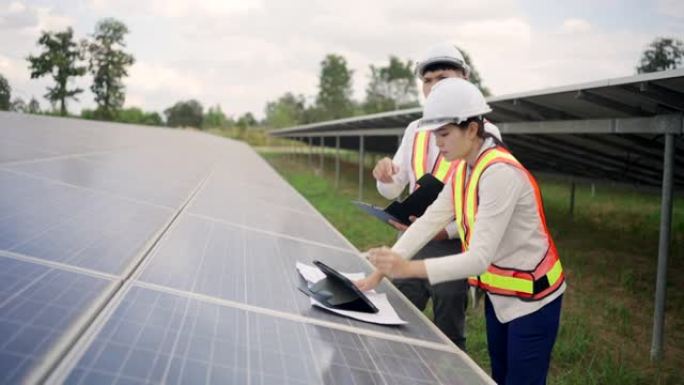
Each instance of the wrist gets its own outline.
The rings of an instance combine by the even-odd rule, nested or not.
[[[421,278],[427,278],[427,270],[424,261],[420,260],[418,261],[410,261],[408,267],[408,271],[408,277]]]

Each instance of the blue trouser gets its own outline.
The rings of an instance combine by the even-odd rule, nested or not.
[[[492,377],[498,385],[545,385],[552,351],[558,331],[562,299],[562,295],[550,303],[535,312],[506,323],[500,323],[497,319],[488,295],[486,295],[485,310],[488,346],[492,371]]]

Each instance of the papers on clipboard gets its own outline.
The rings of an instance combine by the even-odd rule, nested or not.
[[[352,201],[355,205],[367,213],[377,218],[386,223],[391,220],[407,225],[411,225],[410,216],[420,217],[425,211],[435,200],[445,185],[431,174],[426,174],[416,181],[416,190],[402,201],[394,201],[384,209],[364,202]]]
[[[396,312],[389,301],[386,294],[371,291],[364,294],[377,309],[377,313],[372,313],[347,310],[343,310],[325,305],[311,296],[309,296],[312,305],[322,308],[349,318],[371,323],[389,325],[397,325],[406,324],[407,322],[401,319]],[[296,267],[299,273],[309,285],[311,287],[322,279],[326,279],[326,275],[317,267],[297,262]],[[357,280],[365,277],[365,273],[340,273],[350,280]]]

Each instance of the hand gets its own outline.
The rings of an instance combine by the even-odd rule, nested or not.
[[[391,225],[396,229],[399,231],[403,232],[407,230],[408,228],[408,226],[396,221],[390,219],[388,222]]]
[[[372,172],[374,178],[379,181],[383,183],[392,183],[393,181],[392,176],[399,171],[399,167],[393,163],[391,159],[386,157],[378,161]]]
[[[447,229],[443,229],[435,235],[433,239],[435,241],[443,241],[448,239],[448,234],[446,230]]]
[[[406,231],[407,230],[409,226],[408,226],[404,224],[390,219],[388,222],[391,225],[396,229],[402,232]],[[414,216],[409,216],[409,220],[413,223],[417,218]]]
[[[377,270],[372,273],[366,277],[353,283],[362,291],[369,291],[375,289],[380,283],[385,276]]]
[[[368,258],[373,265],[383,274],[391,278],[407,278],[412,277],[421,278],[425,278],[427,275],[423,261],[408,261],[404,259],[398,254],[394,252],[388,247],[370,249],[368,253]]]

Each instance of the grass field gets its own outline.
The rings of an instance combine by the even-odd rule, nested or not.
[[[676,197],[673,221],[673,234],[669,264],[664,360],[658,364],[652,364],[649,357],[652,326],[660,208],[659,193],[637,192],[631,188],[598,185],[593,196],[589,185],[577,185],[575,211],[573,218],[568,215],[570,190],[568,183],[556,178],[540,177],[549,224],[557,244],[569,282],[569,289],[565,294],[560,333],[554,351],[549,384],[684,384],[684,279],[680,278],[684,271],[684,199]],[[334,182],[334,164],[331,158],[324,159],[324,168],[319,168],[319,155],[314,155],[311,166],[307,155],[290,155],[271,152],[262,154],[283,177],[287,180],[360,250],[383,244],[391,245],[397,235],[391,228],[360,212],[350,201],[358,196],[358,167],[350,156],[343,162],[340,185],[336,190]],[[482,305],[468,313],[468,352],[479,365],[489,371]],[[364,200],[381,204],[387,203],[375,192],[375,185],[367,169]],[[374,161],[370,157],[368,167]]]

